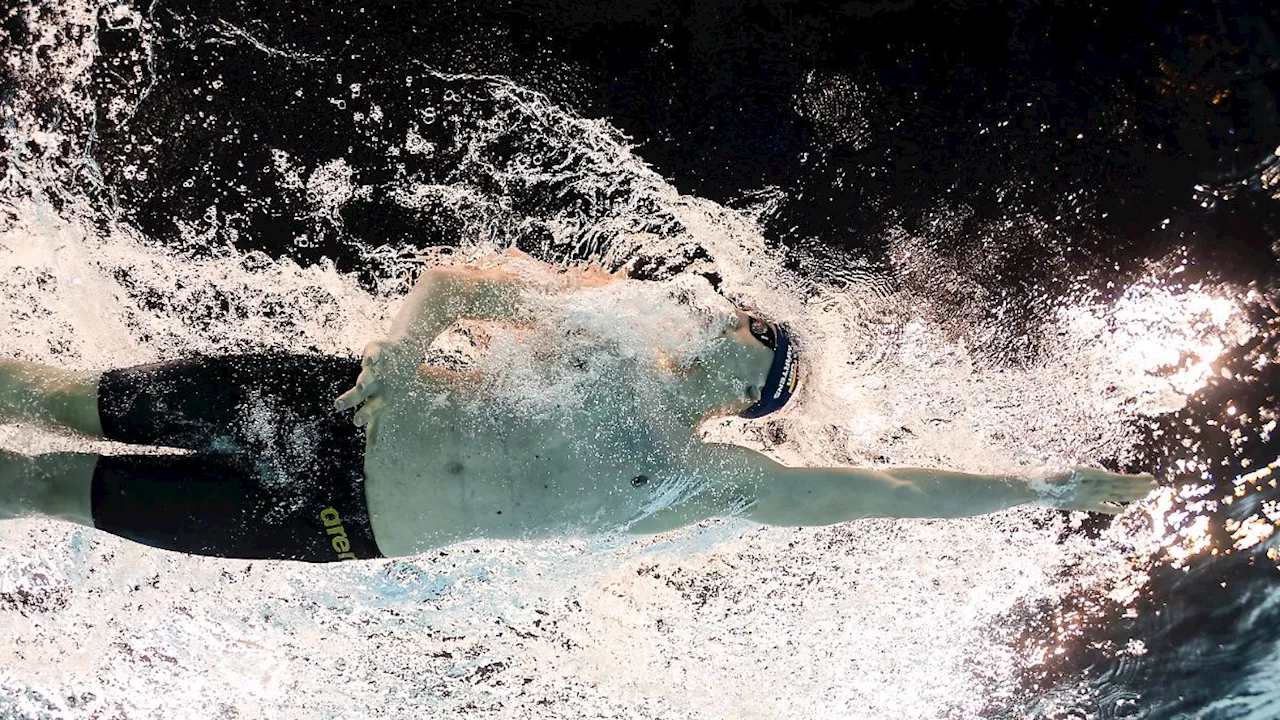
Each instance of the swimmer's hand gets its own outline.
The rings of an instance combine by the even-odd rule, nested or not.
[[[413,344],[402,340],[380,340],[368,343],[363,351],[362,368],[355,386],[336,399],[335,408],[340,411],[360,405],[352,420],[355,425],[366,429],[366,441],[368,446],[375,445],[378,426],[378,416],[385,406],[388,387],[413,373],[421,359],[420,354]]]
[[[1040,483],[1033,483],[1033,487],[1041,497],[1044,504],[1061,509],[1103,513],[1115,515],[1124,509],[1122,504],[1142,499],[1157,487],[1154,477],[1148,474],[1131,475],[1117,474],[1098,469],[1081,468],[1076,470],[1057,474]]]

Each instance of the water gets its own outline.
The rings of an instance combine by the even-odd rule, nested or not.
[[[5,355],[92,370],[202,352],[271,348],[352,354],[388,323],[417,256],[442,244],[463,255],[514,245],[550,262],[594,260],[653,280],[700,272],[731,296],[792,322],[809,364],[797,405],[767,422],[722,421],[705,430],[796,464],[912,465],[1035,475],[1077,463],[1156,473],[1163,488],[1115,520],[1027,507],[965,521],[866,521],[812,530],[765,528],[728,518],[662,536],[470,543],[415,558],[327,567],[180,557],[42,519],[0,524],[0,713],[20,717],[465,717],[1268,718],[1277,716],[1276,445],[1275,129],[1266,117],[1268,14],[1257,12],[1062,10],[1027,4],[938,11],[958,32],[932,45],[913,34],[924,10],[856,3],[825,19],[826,37],[795,16],[752,19],[756,44],[731,42],[737,27],[706,9],[658,9],[650,25],[608,9],[501,15],[500,29],[448,12],[302,6],[286,11],[68,2],[14,5],[5,17],[2,189],[0,193],[0,330]],[[1,444],[27,450],[81,445],[77,440],[0,426]],[[1056,47],[1064,62],[1039,61],[1033,47]]]

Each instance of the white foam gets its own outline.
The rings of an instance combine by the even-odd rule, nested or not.
[[[101,533],[38,520],[0,523],[0,639],[10,651],[0,662],[0,711],[21,717],[184,716],[314,717],[320,707],[336,716],[423,717],[470,713],[495,717],[971,717],[988,699],[1017,690],[1002,683],[1021,662],[992,620],[1015,603],[1066,592],[1058,570],[1082,567],[1076,581],[1116,589],[1133,580],[1114,539],[1058,541],[1064,518],[1045,511],[1020,510],[964,521],[866,521],[817,530],[763,529],[738,521],[717,522],[659,537],[472,544],[413,560],[321,566],[191,558],[143,548]],[[494,108],[461,138],[471,151],[455,185],[401,182],[389,196],[408,208],[447,203],[465,222],[463,255],[509,242],[513,228],[536,224],[549,232],[548,255],[591,255],[612,266],[651,257],[663,275],[684,267],[696,247],[712,258],[690,268],[717,271],[728,294],[792,324],[804,361],[799,399],[776,419],[782,439],[763,422],[725,421],[707,429],[710,437],[756,446],[793,465],[889,464],[1026,472],[1132,453],[1137,414],[1175,406],[1203,381],[1210,361],[1247,328],[1226,287],[1166,288],[1171,270],[1158,266],[1111,305],[1081,297],[1058,306],[1039,358],[1028,366],[991,363],[954,332],[936,298],[909,287],[891,293],[876,275],[845,274],[852,284],[823,286],[784,270],[780,254],[768,252],[755,216],[681,194],[633,155],[620,133],[598,120],[581,119],[511,81],[423,72],[434,82],[462,81]],[[400,247],[368,253],[384,278],[374,294],[326,263],[308,266],[235,250],[218,235],[201,236],[213,255],[196,260],[161,248],[92,205],[95,187],[77,170],[92,112],[83,84],[95,53],[93,6],[67,1],[39,36],[54,51],[55,89],[73,111],[67,124],[47,127],[19,97],[12,132],[53,154],[64,140],[76,148],[63,167],[30,155],[14,160],[0,198],[0,326],[6,355],[84,369],[100,369],[201,352],[263,347],[353,354],[388,325],[406,266]],[[677,352],[698,340],[671,330],[678,318],[653,312],[652,288],[617,286],[578,294],[546,308],[559,322]],[[332,218],[361,191],[342,157],[311,168],[278,151],[279,188],[304,192],[314,211]],[[503,195],[464,180],[471,174],[509,191],[537,182],[560,182],[611,202],[516,215]],[[552,157],[521,154],[503,165],[484,151],[515,126],[552,149]],[[923,244],[897,237],[897,271],[938,264]],[[5,62],[36,78],[23,53],[6,52]],[[9,427],[0,444],[23,444],[31,429]],[[938,281],[967,289],[963,266]],[[1174,353],[1195,355],[1191,365],[1165,370]],[[512,376],[523,397],[535,378]],[[410,135],[406,152],[425,149]]]

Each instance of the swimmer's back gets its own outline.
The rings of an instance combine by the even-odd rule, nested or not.
[[[476,402],[465,389],[425,377],[409,396],[384,408],[377,443],[366,451],[365,472],[369,510],[376,539],[384,555],[408,554],[475,537],[504,538],[604,532],[615,529],[639,514],[661,482],[668,478],[682,448],[693,440],[687,432],[664,431],[629,404],[626,398],[600,393],[588,395],[569,409],[543,413],[520,412],[499,402]]]

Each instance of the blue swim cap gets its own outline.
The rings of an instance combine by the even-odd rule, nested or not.
[[[750,317],[749,326],[751,333],[765,345],[774,350],[775,355],[759,400],[738,415],[745,418],[758,418],[781,409],[789,400],[794,393],[798,378],[798,357],[786,329],[779,325]]]

